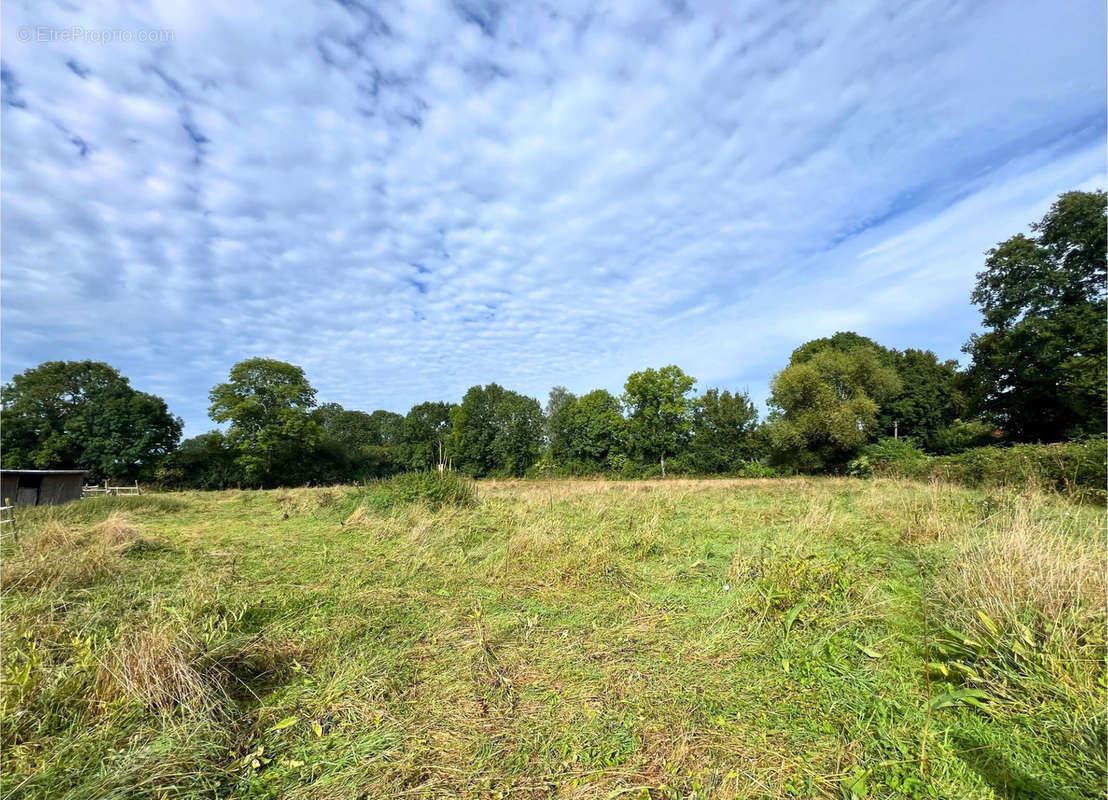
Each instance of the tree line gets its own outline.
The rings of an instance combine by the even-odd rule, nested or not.
[[[695,393],[696,380],[674,364],[631,373],[618,397],[601,388],[579,396],[557,385],[544,403],[493,383],[471,387],[458,403],[434,401],[417,404],[404,415],[384,410],[367,412],[319,402],[301,367],[268,358],[242,360],[210,393],[209,416],[226,427],[181,441],[182,424],[160,397],[136,390],[115,368],[100,362],[47,362],[17,375],[3,388],[0,444],[4,468],[85,468],[94,479],[138,479],[171,487],[218,488],[334,483],[376,478],[413,470],[456,469],[475,477],[603,473],[628,477],[673,474],[749,474],[840,471],[865,445],[887,436],[907,437],[929,453],[948,454],[995,442],[1051,442],[1104,434],[1108,410],[1105,338],[1106,194],[1100,191],[1064,193],[1028,234],[1017,234],[988,251],[971,299],[982,310],[982,329],[963,348],[970,358],[966,369],[925,349],[890,349],[854,332],[841,332],[800,345],[770,383],[769,415],[761,420],[747,393],[714,388]]]

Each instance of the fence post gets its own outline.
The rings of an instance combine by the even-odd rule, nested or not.
[[[17,525],[14,505],[11,504],[10,498],[5,497],[3,503],[3,510],[0,510],[0,531],[2,531],[2,524],[11,522],[12,530],[13,541],[18,542],[18,529]],[[4,516],[5,511],[8,515],[5,520]]]

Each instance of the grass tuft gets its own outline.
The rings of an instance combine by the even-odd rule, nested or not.
[[[146,708],[158,712],[166,713],[181,707],[194,711],[214,711],[226,695],[219,682],[213,678],[211,666],[206,669],[203,664],[206,655],[203,648],[184,631],[170,624],[150,629],[125,632],[112,646],[100,665],[96,679],[96,693],[99,698],[109,702],[124,697],[137,701]]]
[[[942,602],[966,622],[973,623],[974,617],[982,613],[998,623],[1034,623],[1038,628],[1072,627],[1074,636],[1086,635],[1104,623],[1106,587],[1103,549],[1090,541],[1082,541],[1034,520],[1026,509],[1021,509],[1008,525],[967,547],[947,573],[939,588]]]

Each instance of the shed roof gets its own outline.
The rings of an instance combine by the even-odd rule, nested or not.
[[[0,473],[5,474],[76,474],[80,475],[88,472],[88,470],[76,469],[63,469],[43,470],[21,469],[1,469]]]

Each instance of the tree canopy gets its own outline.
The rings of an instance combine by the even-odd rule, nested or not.
[[[657,369],[651,368],[631,374],[626,381],[623,399],[628,418],[628,440],[631,451],[644,460],[659,462],[664,477],[666,457],[675,455],[682,446],[687,443],[692,433],[692,414],[693,406],[690,394],[696,380],[674,364]]]
[[[940,361],[931,350],[910,349],[889,351],[890,361],[900,380],[901,388],[896,394],[881,404],[877,427],[881,435],[888,436],[897,431],[900,435],[914,438],[925,448],[932,449],[944,431],[966,413],[966,400],[960,389],[958,365],[955,360]]]
[[[972,300],[981,308],[985,333],[972,336],[964,349],[972,358],[970,376],[977,389],[978,411],[1002,427],[1010,438],[1023,441],[1047,441],[1105,432],[1107,375],[1105,342],[1106,194],[1099,191],[1063,193],[1039,222],[1032,224],[1032,235],[1017,234],[988,251],[984,270],[978,274]]]
[[[607,469],[613,456],[626,450],[627,424],[623,416],[619,400],[607,391],[600,389],[588,393],[579,398],[570,395],[558,406],[549,420],[551,453],[555,461],[567,465],[575,472],[595,472]]]
[[[4,468],[45,469],[78,468],[90,470],[90,478],[150,479],[159,461],[176,448],[182,429],[182,421],[170,413],[163,398],[135,390],[118,371],[106,363],[91,361],[49,361],[15,376],[3,389],[3,408],[0,423]]]
[[[744,461],[756,458],[757,454],[753,436],[757,423],[757,412],[747,393],[724,391],[711,388],[695,401],[693,414],[690,453],[691,466],[698,472],[711,473],[736,470]]]
[[[789,364],[804,363],[825,350],[848,353],[856,349],[866,349],[875,353],[881,363],[894,369],[900,381],[900,387],[895,394],[880,403],[876,425],[872,432],[876,436],[892,436],[896,433],[912,437],[925,446],[932,446],[940,432],[964,414],[966,409],[966,400],[962,391],[957,362],[953,360],[941,361],[929,350],[908,349],[901,351],[884,347],[871,339],[850,330],[807,342],[794,350]]]
[[[538,460],[543,439],[543,416],[538,401],[492,383],[485,386],[472,386],[451,413],[451,442],[450,449],[458,469],[475,477],[492,475],[521,476]]]
[[[824,347],[795,353],[791,364],[772,378],[770,403],[777,411],[770,421],[768,432],[777,461],[797,469],[816,471],[839,467],[852,457],[862,445],[877,435],[878,415],[882,404],[901,391],[902,385],[895,369],[879,349],[866,345],[843,350]]]
[[[309,384],[301,367],[272,359],[253,358],[236,363],[230,371],[229,381],[214,386],[210,393],[210,417],[217,422],[229,422],[228,440],[237,453],[237,461],[248,481],[273,486],[299,476],[298,461],[300,453],[313,450],[322,439],[322,429],[310,412],[315,403],[315,389]]]
[[[451,414],[454,404],[445,402],[426,402],[414,405],[404,419],[403,426],[403,436],[406,448],[407,464],[410,469],[421,470],[429,470],[445,464],[450,455],[447,448],[451,427]]]

